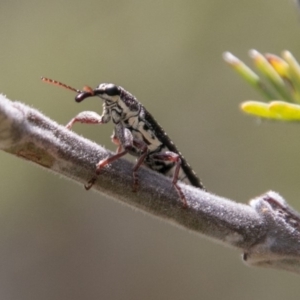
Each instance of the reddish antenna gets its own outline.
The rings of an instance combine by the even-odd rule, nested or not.
[[[91,93],[89,94],[94,95],[94,92],[92,88],[87,85],[86,84],[83,88],[83,91],[79,90],[76,89],[70,86],[59,81],[55,80],[45,77],[41,77],[42,81],[53,84],[59,86],[60,86],[66,89],[78,93],[76,94],[80,94],[84,92]]]
[[[41,80],[48,83],[63,87],[64,88],[68,89],[75,92],[79,94],[80,93],[81,93],[83,92],[79,90],[65,84],[55,80],[49,79],[51,78],[41,77]]]

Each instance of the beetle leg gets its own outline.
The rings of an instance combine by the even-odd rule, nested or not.
[[[132,153],[139,156],[139,157],[132,171],[133,181],[133,191],[135,192],[138,187],[138,177],[137,172],[144,160],[147,155],[147,145],[142,141],[133,138],[131,131],[120,125],[115,127],[112,137],[113,142],[119,145],[118,149],[116,154],[112,156],[102,160],[96,165],[96,174],[99,175],[101,169],[107,165],[113,162],[128,153]],[[94,176],[85,186],[86,189],[90,189],[95,182],[98,176]]]
[[[84,111],[80,113],[72,119],[71,120],[66,126],[67,129],[71,129],[74,123],[94,124],[98,124],[105,123],[103,120],[102,116],[101,116],[94,112],[90,111]]]
[[[136,148],[140,150],[140,156],[137,160],[135,166],[134,166],[132,171],[133,179],[133,191],[136,192],[138,188],[139,182],[137,172],[141,165],[144,161],[148,153],[147,152],[147,144],[139,140],[133,140],[133,143]]]
[[[125,150],[124,150],[112,156],[102,160],[98,163],[96,165],[96,174],[99,175],[101,169],[107,165],[111,163],[125,155],[129,151]]]
[[[118,151],[115,155],[108,157],[100,161],[96,164],[96,176],[89,180],[85,187],[86,190],[89,190],[97,180],[97,176],[99,175],[102,168],[120,158],[126,154],[133,148],[134,148],[133,143],[133,137],[130,131],[119,124],[115,128],[114,132],[113,133],[113,140],[120,144]]]
[[[78,122],[88,124],[103,124],[109,122],[111,118],[110,114],[108,110],[104,104],[103,108],[103,112],[101,116],[98,114],[94,112],[90,111],[85,111],[80,113],[71,120],[66,126],[66,128],[71,129],[71,128],[73,125],[73,124]]]
[[[169,151],[164,151],[166,152],[155,153],[151,155],[151,158],[155,160],[155,161],[170,162],[174,162],[175,164],[175,169],[173,175],[172,183],[178,194],[183,204],[183,207],[186,208],[188,207],[187,201],[184,194],[182,190],[178,184],[178,180],[181,164],[181,160],[180,156],[176,153]]]
[[[117,148],[116,153],[120,153],[121,152],[123,148],[122,145],[115,132],[115,130],[114,130],[112,135],[111,138],[112,142],[119,147]]]
[[[102,168],[125,155],[129,151],[125,150],[123,151],[118,153],[112,156],[102,160],[98,163],[96,165],[96,174],[97,176],[95,176],[91,179],[88,182],[85,186],[85,189],[88,190],[93,186],[97,179],[97,177],[99,175]]]
[[[121,126],[116,126],[115,128],[114,135],[118,140],[120,143],[121,148],[128,153],[139,157],[132,171],[133,181],[133,191],[136,192],[138,187],[138,178],[137,171],[147,155],[147,144],[144,142],[140,140],[136,139],[134,139],[132,134],[130,130]]]

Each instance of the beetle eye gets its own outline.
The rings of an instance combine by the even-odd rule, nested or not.
[[[116,96],[120,95],[120,92],[119,87],[113,84],[107,84],[105,87],[105,93],[110,96]]]

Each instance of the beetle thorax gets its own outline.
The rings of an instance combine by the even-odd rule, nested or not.
[[[114,101],[103,99],[104,101],[103,108],[111,117],[113,122],[116,124],[120,122],[124,122],[124,126],[126,124],[128,120],[134,118],[138,118],[141,108],[141,104],[137,103],[133,106],[129,103],[123,100],[122,97],[118,96],[114,96]]]

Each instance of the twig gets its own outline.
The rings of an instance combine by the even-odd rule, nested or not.
[[[138,192],[132,193],[132,163],[124,159],[120,159],[103,170],[94,186],[96,190],[133,207],[138,208],[158,217],[221,242],[229,246],[242,250],[244,259],[249,265],[269,267],[291,271],[300,274],[300,217],[276,192],[269,192],[250,201],[250,205],[241,204],[186,185],[180,184],[188,203],[188,209],[182,209],[182,203],[168,178],[144,168],[139,169],[140,186]],[[112,153],[98,145],[68,130],[46,117],[36,110],[18,102],[13,102],[0,95],[0,149],[30,161],[74,180],[82,184],[86,183],[94,175],[96,163]]]

